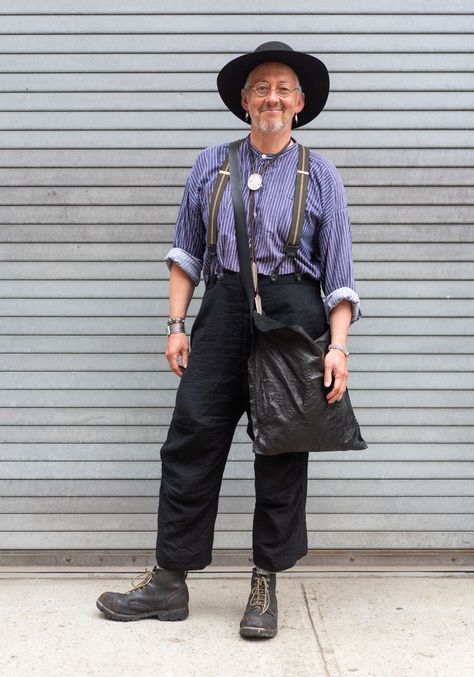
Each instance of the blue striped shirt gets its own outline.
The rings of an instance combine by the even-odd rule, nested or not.
[[[310,175],[301,243],[296,256],[298,270],[320,281],[327,315],[341,300],[349,300],[353,307],[352,322],[360,318],[359,298],[355,290],[353,270],[351,228],[343,183],[334,165],[316,152],[310,151]],[[244,203],[248,214],[250,192],[247,186],[247,178],[253,172],[263,173],[263,185],[255,194],[255,237],[258,272],[269,276],[279,265],[279,274],[294,272],[294,263],[284,255],[284,248],[290,231],[298,153],[296,143],[289,146],[263,171],[273,156],[263,154],[253,147],[248,139],[240,146],[240,156]],[[196,286],[202,273],[205,280],[215,271],[211,270],[212,262],[207,252],[207,227],[210,203],[217,175],[228,151],[228,143],[207,148],[199,154],[187,181],[175,228],[173,246],[166,258],[169,267],[175,261],[189,276]],[[223,195],[218,214],[217,262],[221,268],[235,271],[239,270],[231,189],[229,181]]]

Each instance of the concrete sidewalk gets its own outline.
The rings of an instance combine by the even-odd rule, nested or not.
[[[105,589],[124,591],[130,588],[130,575],[68,574],[44,575],[0,573],[2,648],[0,656],[0,676],[5,677],[54,676],[71,677],[112,675],[116,677],[152,674],[158,677],[227,677],[254,675],[270,677],[472,677],[474,673],[474,576],[470,574],[361,574],[343,573],[306,575],[291,573],[278,575],[279,632],[275,640],[249,641],[238,637],[238,625],[249,591],[249,575],[205,576],[193,573],[188,580],[191,597],[189,618],[185,622],[167,623],[152,619],[131,623],[107,621],[95,608],[95,600]]]

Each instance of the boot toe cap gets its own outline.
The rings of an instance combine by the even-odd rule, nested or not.
[[[128,610],[128,606],[122,600],[123,595],[117,593],[109,592],[105,592],[101,594],[96,603],[97,608],[101,611],[105,613],[109,612],[116,613],[126,613]]]
[[[277,619],[272,614],[266,613],[262,615],[258,612],[254,613],[247,613],[240,623],[240,635],[244,637],[256,637],[267,638],[274,637],[277,633]]]

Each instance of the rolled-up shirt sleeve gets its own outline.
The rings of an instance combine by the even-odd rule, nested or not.
[[[179,211],[174,232],[173,247],[168,253],[165,260],[170,269],[173,262],[185,271],[197,287],[199,283],[201,274],[206,243],[205,227],[202,219],[199,195],[200,189],[198,177],[197,161],[187,181]]]
[[[351,226],[343,183],[335,167],[330,167],[331,181],[326,183],[323,199],[323,213],[318,234],[318,244],[321,268],[321,286],[325,297],[323,301],[328,319],[332,309],[342,301],[346,300],[352,303],[352,323],[360,318],[360,300],[355,288],[352,253],[352,245]]]

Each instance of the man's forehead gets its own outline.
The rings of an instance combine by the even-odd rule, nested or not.
[[[294,70],[287,65],[279,62],[267,62],[257,66],[249,73],[249,77],[253,80],[256,78],[266,77],[270,76],[287,80],[292,79],[297,80],[297,76]]]

